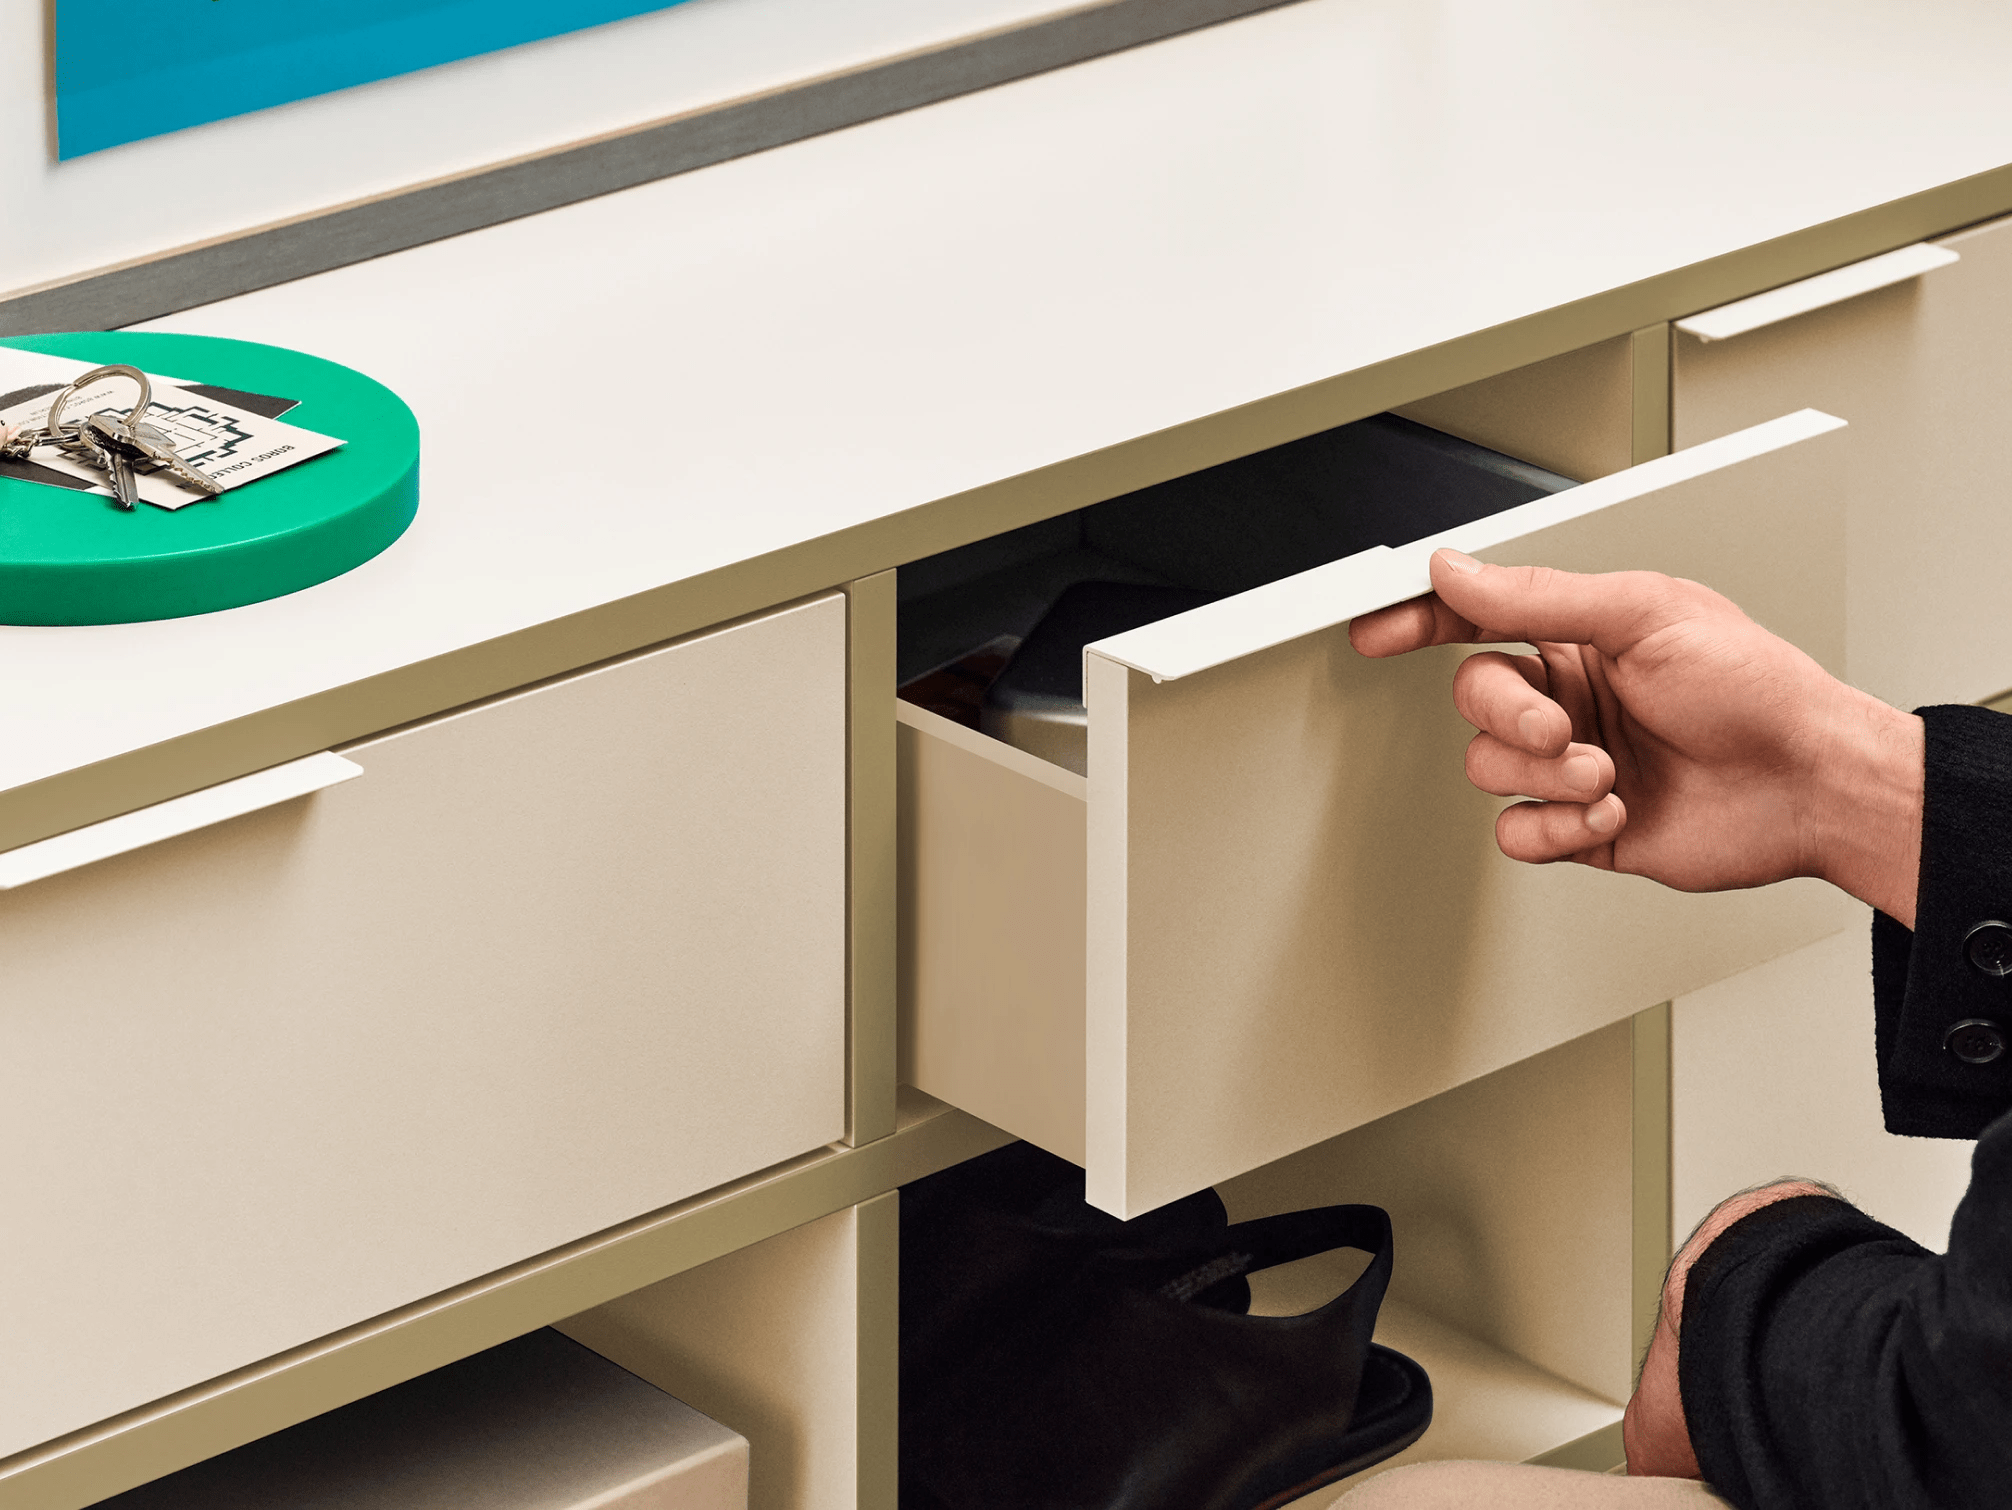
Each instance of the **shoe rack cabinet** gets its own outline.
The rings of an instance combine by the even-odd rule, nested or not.
[[[1805,885],[1724,898],[1719,920],[1667,893],[1611,899],[1612,876],[1518,869],[1459,849],[1458,829],[1487,834],[1454,786],[1467,729],[1448,715],[1426,742],[1370,752],[1360,792],[1345,789],[1362,730],[1417,716],[1427,693],[1356,710],[1338,629],[1293,643],[1304,664],[1278,675],[1276,648],[1203,666],[1187,701],[1160,688],[1138,633],[1086,654],[1092,750],[1087,780],[919,709],[901,707],[903,1077],[1088,1167],[1092,1200],[1123,1214],[1214,1183],[1239,1217],[1324,1201],[1370,1199],[1393,1209],[1402,1254],[1384,1341],[1417,1352],[1443,1388],[1435,1431],[1402,1457],[1509,1457],[1602,1468],[1619,1459],[1618,1421],[1671,1247],[1725,1193],[1790,1170],[1825,1174],[1935,1245],[1965,1181],[1965,1151],[1884,1139],[1862,1030],[1837,1032],[1846,1013],[1869,1017],[1863,907]],[[1700,312],[1701,330],[1772,320],[1707,342],[1679,327],[1635,332],[1401,407],[1397,413],[1581,480],[1624,478],[1807,404],[1849,421],[1821,463],[1727,487],[1723,510],[1685,513],[1719,554],[1662,566],[1717,586],[1831,667],[1897,703],[1979,699],[2012,679],[2012,655],[1989,566],[1950,563],[2009,528],[1996,505],[1997,443],[1974,444],[1983,408],[2012,397],[2012,364],[1997,341],[2012,293],[2012,226],[2000,221],[1895,254],[1904,276],[1868,271],[1771,292],[1771,309]],[[956,592],[1015,611],[1013,580],[1123,574],[1106,532],[1049,523],[1027,563],[1001,568],[1013,545],[966,553],[986,574],[947,590],[957,562],[923,563],[914,610],[935,620]],[[1422,856],[1451,854],[1463,872],[1497,866],[1451,916],[1404,888],[1406,871],[1446,883]],[[1738,584],[1743,569],[1821,596],[1821,617]],[[1393,824],[1379,850],[1371,809],[1461,813],[1445,830]],[[1612,563],[1653,564],[1653,531],[1629,522]],[[1568,563],[1571,546],[1541,537],[1493,558]],[[1490,971],[1468,972],[1437,940],[1489,940]],[[1822,502],[1767,539],[1766,511],[1792,506],[1798,482]],[[1309,1277],[1284,1292],[1316,1304],[1339,1286]],[[1506,899],[1519,884],[1552,897],[1556,912]],[[1618,958],[1641,973],[1620,983],[1592,962]],[[1382,936],[1406,902],[1421,926]],[[1268,1138],[1306,1150],[1260,1163]],[[1581,990],[1583,1015],[1544,1015]],[[978,615],[965,618],[975,643],[997,628]],[[1515,939],[1491,932],[1490,915],[1515,919]],[[1325,933],[1298,918],[1316,895]],[[1673,935],[1698,951],[1688,960],[1660,947]],[[1127,811],[1141,788],[1161,805]]]
[[[1575,241],[1476,240],[1467,190],[1347,206],[1438,170],[1415,160],[1320,194],[1167,142],[1215,105],[1338,135],[1261,158],[1355,164],[1364,135],[1299,59],[1381,43],[1350,4],[1308,0],[1251,19],[185,312],[176,327],[323,351],[391,380],[423,416],[429,462],[419,526],[379,563],[295,599],[158,627],[7,634],[0,681],[12,721],[0,769],[0,1134],[6,1140],[0,1334],[0,1510],[75,1510],[541,1327],[556,1325],[749,1437],[760,1510],[892,1510],[895,1244],[900,1185],[1021,1136],[1085,1163],[1093,1200],[1123,1214],[1214,1184],[1240,1216],[1311,1200],[1376,1199],[1397,1216],[1398,1276],[1384,1335],[1433,1369],[1440,1422],[1415,1450],[1603,1465],[1671,1234],[1721,1182],[1816,1153],[1738,1091],[1758,1060],[1795,1058],[1796,1098],[1840,1107],[1823,1147],[1865,1126],[1849,1065],[1798,1051],[1846,968],[1861,913],[1812,885],[1700,899],[1561,867],[1518,871],[1488,848],[1489,803],[1461,789],[1449,652],[1368,668],[1345,648],[1346,618],[1421,589],[1425,542],[1342,563],[1310,560],[1199,617],[1152,625],[1092,652],[1087,778],[895,706],[903,615],[959,585],[922,565],[974,549],[1006,570],[1030,527],[1083,549],[1083,513],[1135,491],[1390,409],[1580,481],[1536,507],[1462,524],[1451,542],[1501,561],[1663,566],[1719,585],[1826,662],[1892,699],[1988,697],[2012,684],[1992,565],[2003,553],[2002,464],[2012,174],[1995,91],[1912,177],[1811,160],[1806,197],[1780,211],[1779,176],[1671,190],[1662,112],[1553,96],[1612,125],[1575,143],[1634,142]],[[553,372],[602,372],[655,349],[681,443],[636,457],[495,455],[497,416],[522,403],[521,352]],[[1883,1164],[1868,1143],[1844,1178],[1927,1227],[1949,1169]],[[1896,282],[1823,278],[1927,239],[1944,251]],[[1682,73],[1573,56],[1556,88]],[[1416,98],[1467,98],[1508,74],[1494,60]],[[1281,1276],[1272,1305],[1315,1299],[1334,1274]],[[1561,159],[1540,136],[1493,185]],[[1434,259],[1390,257],[1428,216]],[[1543,121],[1505,107],[1489,140]],[[1607,48],[1627,17],[1571,42]]]

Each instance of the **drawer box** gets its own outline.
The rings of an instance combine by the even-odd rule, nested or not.
[[[1447,694],[1458,646],[1380,663],[1357,657],[1345,641],[1349,617],[1426,591],[1429,553],[1447,544],[1499,561],[1591,570],[1649,567],[1708,582],[1835,670],[1843,661],[1843,546],[1836,514],[1837,421],[1806,411],[1395,547],[1376,546],[1090,647],[1085,657],[1090,736],[1087,780],[914,706],[900,706],[903,1075],[918,1087],[1087,1167],[1091,1201],[1126,1217],[1310,1145],[1835,930],[1841,899],[1815,881],[1718,896],[1681,896],[1638,878],[1509,863],[1492,844],[1498,802],[1466,786],[1461,755],[1470,734]],[[1251,498],[1242,529],[1267,531],[1263,499]]]
[[[545,1328],[106,1501],[95,1510],[537,1510],[748,1510],[749,1443],[735,1432],[555,1331]]]
[[[360,1322],[843,1136],[845,1049],[845,600],[836,594],[378,737],[342,752],[362,773],[336,787],[0,892],[0,1197],[9,1236],[0,1254],[0,1411],[2,1456]]]

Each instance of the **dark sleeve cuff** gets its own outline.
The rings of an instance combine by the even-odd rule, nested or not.
[[[1892,1308],[1878,1303],[1881,1292],[1906,1292],[1933,1254],[1839,1199],[1811,1195],[1789,1198],[1758,1209],[1725,1230],[1697,1260],[1686,1279],[1679,1349],[1680,1389],[1692,1446],[1705,1479],[1737,1507],[1858,1506],[1882,1482],[1892,1487],[1895,1464],[1884,1460],[1883,1443],[1854,1440],[1879,1413],[1891,1360],[1881,1356]],[[1926,1503],[1903,1494],[1892,1506]]]
[[[1886,1124],[1891,1133],[1971,1139],[2012,1105],[2012,718],[1979,707],[1923,707],[1926,749],[1922,852],[1915,929],[1911,932],[1884,914],[1874,915],[1873,938],[1877,1062]]]
[[[1955,1510],[2012,1505],[2012,1263],[2012,1114],[1985,1131],[1974,1154],[1972,1183],[1952,1219],[1947,1256],[1937,1256],[1842,1201],[1822,1196],[1792,1197],[1761,1208],[1730,1226],[1701,1254],[1686,1277],[1678,1355],[1679,1383],[1693,1449],[1706,1479],[1742,1510]]]

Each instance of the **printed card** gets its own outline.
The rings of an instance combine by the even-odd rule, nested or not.
[[[344,441],[283,422],[278,416],[294,406],[294,400],[240,392],[149,374],[154,399],[144,420],[164,432],[185,461],[229,491],[340,447]],[[0,347],[0,425],[41,425],[58,391],[93,364]],[[111,495],[109,480],[96,468],[53,447],[42,447],[25,463],[0,465],[0,475]],[[70,397],[62,413],[65,424],[97,413],[126,414],[136,395],[131,379],[111,376]],[[166,473],[138,468],[139,499],[170,511],[202,500],[205,495],[174,482]]]

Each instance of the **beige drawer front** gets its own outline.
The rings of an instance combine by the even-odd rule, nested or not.
[[[362,773],[324,791],[0,892],[0,1199],[8,1233],[0,1257],[0,1456],[408,1303],[841,1137],[844,1107],[845,604],[833,595],[373,740],[342,752]]]
[[[2012,611],[2008,611],[2004,564],[2012,555],[2012,509],[2006,502],[2012,462],[2012,247],[2012,220],[2002,220],[1945,238],[1936,244],[1961,260],[1725,338],[1707,341],[1684,331],[1685,324],[1710,332],[1710,315],[1681,323],[1674,342],[1673,425],[1678,447],[1698,444],[1799,405],[1812,404],[1847,420],[1845,490],[1847,525],[1847,677],[1898,707],[1981,700],[2012,687]]]
[[[1460,756],[1471,731],[1452,711],[1447,688],[1458,648],[1372,663],[1347,646],[1347,618],[1423,590],[1430,550],[1447,543],[1498,560],[1594,570],[1647,566],[1706,581],[1834,668],[1842,663],[1843,550],[1835,519],[1836,421],[1804,413],[1605,478],[1395,551],[1377,549],[1101,643],[1086,653],[1090,775],[1079,778],[919,709],[902,705],[903,1066],[914,1085],[1087,1166],[1092,1201],[1127,1216],[1297,1150],[1836,930],[1844,903],[1815,881],[1722,896],[1690,896],[1575,866],[1519,867],[1493,848],[1494,800],[1466,786]]]

